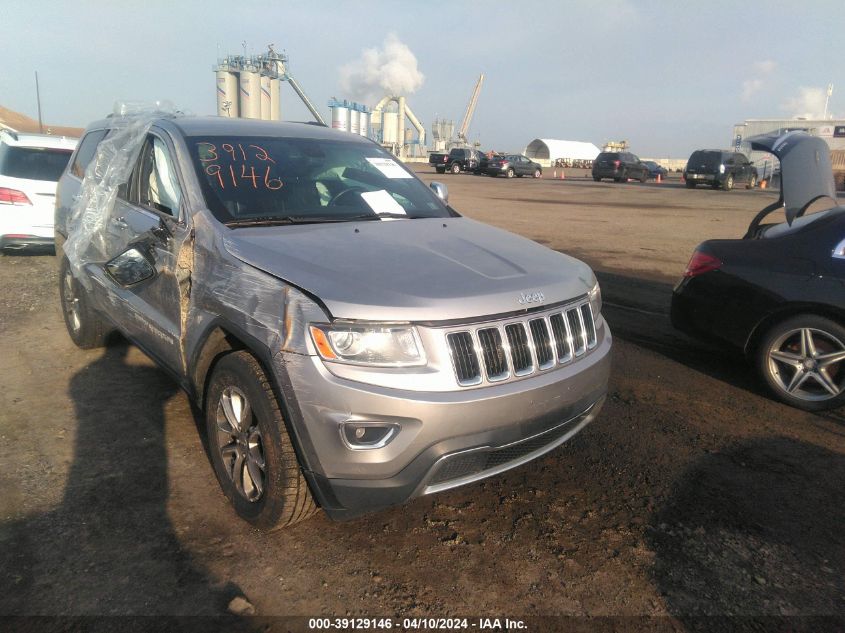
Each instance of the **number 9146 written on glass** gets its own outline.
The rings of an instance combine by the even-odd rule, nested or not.
[[[271,177],[271,167],[275,162],[263,147],[251,144],[246,145],[225,143],[220,146],[219,151],[216,145],[208,142],[202,142],[198,145],[205,172],[210,178],[211,183],[216,182],[222,190],[231,187],[236,188],[243,186],[255,189],[265,188],[269,190],[277,190],[282,188],[283,184],[279,178]],[[224,167],[219,164],[221,158],[230,164]],[[247,164],[257,160],[264,164]]]

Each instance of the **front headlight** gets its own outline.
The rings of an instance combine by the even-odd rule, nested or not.
[[[424,351],[418,334],[414,326],[382,325],[312,324],[309,329],[318,353],[324,360],[344,363],[385,367],[404,367],[424,365],[426,361]]]
[[[602,299],[600,287],[598,281],[589,292],[589,300],[594,317],[597,318],[601,312],[602,306]]]

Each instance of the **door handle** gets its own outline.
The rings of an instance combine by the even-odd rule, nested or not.
[[[128,228],[128,226],[129,226],[124,217],[120,216],[122,217],[115,218],[112,220],[112,224],[122,229]]]

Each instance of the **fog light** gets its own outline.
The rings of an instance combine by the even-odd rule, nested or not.
[[[399,431],[398,425],[382,424],[362,423],[352,421],[341,424],[341,436],[348,448],[355,450],[381,448],[391,441]]]

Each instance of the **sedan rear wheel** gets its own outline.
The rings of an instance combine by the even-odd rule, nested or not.
[[[777,398],[795,407],[811,411],[823,410],[837,407],[845,403],[845,328],[833,321],[826,318],[808,314],[794,317],[774,326],[765,337],[758,351],[758,367],[764,379]]]
[[[506,177],[509,178],[513,178],[515,174],[514,170],[512,168],[508,168],[506,172]]]

